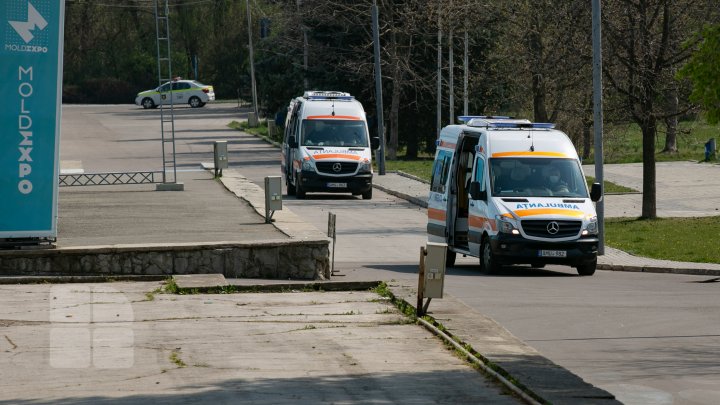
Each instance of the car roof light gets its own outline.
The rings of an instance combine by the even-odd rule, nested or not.
[[[339,100],[352,100],[355,98],[348,93],[335,91],[306,91],[303,96],[305,98],[309,100],[332,100],[330,99]]]
[[[467,115],[469,116],[458,116],[457,119],[462,122],[466,123],[474,119],[482,119],[486,120],[490,119],[495,120],[501,120],[514,119],[514,117],[506,116],[471,116]]]
[[[492,123],[488,123],[487,127],[502,128],[514,128],[521,129],[525,128],[536,129],[553,129],[556,125],[552,123],[541,123],[519,122],[494,122]]]

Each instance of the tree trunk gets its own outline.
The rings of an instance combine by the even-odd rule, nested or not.
[[[675,86],[668,92],[668,112],[674,115],[665,119],[666,131],[665,145],[662,153],[678,153],[677,142],[677,132],[678,120],[677,115],[679,108],[679,103],[677,91],[677,86]]]
[[[399,68],[396,66],[393,79],[393,87],[391,99],[390,120],[390,134],[388,146],[388,160],[397,160],[398,140],[399,116],[401,86],[399,77],[400,75]]]
[[[410,134],[407,140],[406,159],[414,159],[418,157],[419,140],[416,134],[414,132]]]
[[[539,27],[540,23],[537,16],[533,18],[533,31],[529,34],[528,45],[531,62],[533,106],[534,122],[548,122],[548,116],[546,106],[546,91],[545,78],[540,65],[543,58],[543,49],[542,40],[539,31]]]
[[[398,59],[398,47],[396,34],[393,32],[391,36],[391,42],[394,65],[393,68],[393,88],[391,97],[390,118],[390,133],[387,154],[389,160],[397,160],[398,140],[399,117],[400,99],[402,74],[399,60]]]
[[[593,145],[593,142],[591,129],[593,126],[592,120],[583,120],[582,141],[583,141],[582,156],[582,161],[589,159],[591,150]]]
[[[656,176],[655,153],[656,121],[654,117],[650,115],[641,123],[641,127],[643,138],[643,183],[642,212],[641,217],[647,219],[656,218]]]

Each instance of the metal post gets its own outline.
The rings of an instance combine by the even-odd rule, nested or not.
[[[442,43],[441,20],[440,10],[438,8],[438,39],[437,46],[438,44],[437,59],[437,104],[436,135],[438,139],[440,138],[441,126],[442,126],[441,119],[442,97]]]
[[[309,86],[307,74],[308,68],[308,41],[307,30],[305,26],[301,25],[301,29],[303,33],[303,83],[304,85],[303,90],[309,90]],[[298,16],[301,16],[300,10],[300,6],[303,0],[298,0],[296,1]]]
[[[448,124],[451,125],[455,123],[454,116],[454,58],[453,35],[453,30],[452,25],[449,30],[448,44],[449,52],[448,62],[449,66],[449,82],[448,86],[449,90],[449,111]]]
[[[468,52],[469,47],[468,44],[468,33],[466,29],[464,35],[465,36],[464,45],[464,85],[463,83],[464,90],[463,115],[469,115],[468,108],[469,97],[468,92],[469,67]]]
[[[592,31],[593,53],[593,73],[594,115],[593,119],[594,125],[594,145],[595,173],[596,181],[604,186],[603,161],[603,118],[602,95],[602,62],[601,31],[601,0],[592,0]],[[598,216],[599,238],[598,255],[604,255],[604,198],[596,203],[596,209]]]
[[[385,147],[384,124],[384,118],[382,96],[382,84],[381,71],[380,54],[379,31],[379,21],[378,8],[375,0],[374,0],[372,10],[373,37],[374,47],[375,71],[376,106],[376,115],[378,123],[378,136],[380,140],[380,146],[376,153],[379,175],[385,175]]]
[[[249,4],[249,0],[246,0],[247,17],[248,27],[249,60],[251,77],[251,89],[253,101],[253,111],[256,117],[259,121],[259,115],[257,94],[254,67],[254,56],[253,52],[252,31],[252,26],[251,13]]]
[[[328,238],[332,238],[333,246],[332,250],[331,269],[331,276],[335,275],[334,264],[335,251],[336,243],[336,214],[329,212],[328,215]]]
[[[423,316],[424,314],[423,310],[424,308],[423,302],[424,298],[423,294],[424,292],[425,268],[425,259],[426,251],[425,247],[420,247],[420,252],[418,288],[417,294],[416,315],[419,316]]]

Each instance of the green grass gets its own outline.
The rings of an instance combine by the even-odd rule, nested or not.
[[[247,121],[233,121],[227,125],[230,128],[243,131],[250,134],[255,135],[264,139],[276,142],[282,142],[282,128],[276,129],[272,137],[268,135],[268,131],[267,120],[260,120],[259,126],[254,128],[250,128]]]
[[[187,367],[187,364],[180,358],[178,349],[174,349],[171,353],[168,359],[178,367],[183,368]]]
[[[720,131],[720,125],[708,125],[704,119],[700,119],[680,122],[677,138],[678,153],[674,154],[660,153],[664,146],[666,131],[665,124],[659,124],[655,143],[656,161],[685,161],[690,160],[699,161],[704,160],[704,144],[711,138],[717,138]],[[603,142],[604,158],[604,163],[610,164],[617,163],[637,163],[642,162],[642,133],[637,124],[614,125],[605,125]],[[591,157],[582,163],[586,164],[593,163],[592,153]]]
[[[385,165],[386,171],[401,171],[416,176],[429,182],[431,177],[432,170],[433,158],[426,158],[428,159],[408,160],[386,160]]]
[[[626,193],[637,192],[637,190],[616,184],[605,180],[603,184],[604,193]],[[586,176],[586,180],[589,188],[595,182],[595,178],[591,176]]]
[[[718,232],[719,216],[714,217],[690,218],[633,219],[605,219],[605,239],[607,245],[635,255],[659,259],[679,261],[710,263],[720,263],[720,232]]]

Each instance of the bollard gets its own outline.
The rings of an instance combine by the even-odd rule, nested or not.
[[[705,159],[706,161],[715,160],[716,158],[716,142],[715,138],[710,138],[706,144],[705,145]]]

